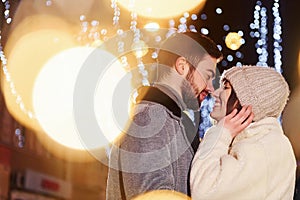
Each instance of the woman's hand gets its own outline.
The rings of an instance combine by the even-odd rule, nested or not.
[[[235,109],[228,115],[223,118],[219,123],[221,123],[224,127],[224,128],[228,129],[231,134],[233,138],[244,130],[252,121],[254,117],[254,115],[252,111],[252,106],[246,106],[245,104],[239,112]]]

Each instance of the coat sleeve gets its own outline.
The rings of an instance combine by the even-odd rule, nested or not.
[[[175,121],[170,118],[166,112],[161,109],[161,106],[151,106],[142,108],[136,112],[130,126],[125,134],[119,150],[119,160],[121,167],[123,184],[125,193],[128,200],[137,195],[144,192],[153,190],[164,189],[173,190],[175,184],[172,165],[172,148],[174,147],[172,143],[174,134],[176,132],[175,125]]]
[[[192,163],[190,180],[192,199],[197,200],[203,199],[207,200],[214,199],[264,199],[267,171],[267,167],[263,161],[266,157],[262,148],[256,143],[239,144],[231,149],[229,148],[232,138],[228,130],[219,125],[217,125],[209,129],[199,147]]]
[[[174,180],[173,171],[171,163],[171,156],[170,149],[167,145],[163,150],[153,151],[153,149],[147,148],[147,145],[142,145],[138,142],[134,143],[128,143],[128,145],[132,146],[134,145],[135,150],[140,149],[134,153],[126,151],[125,153],[122,148],[122,152],[120,155],[122,171],[122,177],[124,188],[125,193],[128,200],[135,196],[142,193],[153,190],[164,189],[170,190],[174,189]],[[148,146],[155,143],[159,142],[159,138],[156,137],[149,140]]]

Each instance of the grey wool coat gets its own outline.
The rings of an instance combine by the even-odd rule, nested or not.
[[[194,124],[191,120],[185,113],[186,106],[173,90],[164,85],[157,85],[156,88],[164,94],[158,95],[157,93],[153,96],[159,96],[161,100],[165,95],[176,103],[177,109],[167,107],[160,102],[156,102],[151,99],[143,99],[136,104],[127,130],[120,140],[112,145],[109,160],[109,170],[107,183],[106,200],[130,200],[135,196],[148,191],[161,189],[174,190],[189,195],[189,181],[190,165],[199,141],[197,135],[198,126],[193,125],[198,123],[199,119]],[[192,145],[193,141],[196,142],[193,149]],[[197,112],[196,117],[200,115]]]

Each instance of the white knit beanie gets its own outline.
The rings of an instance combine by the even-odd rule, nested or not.
[[[288,84],[282,75],[273,69],[275,68],[254,66],[246,65],[248,66],[237,67],[233,67],[229,69],[224,71],[222,75],[220,80],[227,79],[231,84],[236,93],[237,97],[242,105],[252,105],[253,112],[255,116],[254,117],[253,121],[257,121],[263,118],[268,117],[279,117],[285,106],[288,100],[289,93],[290,93]]]

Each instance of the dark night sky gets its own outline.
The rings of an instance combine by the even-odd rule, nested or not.
[[[225,23],[230,26],[230,31],[234,31],[243,30],[245,35],[243,36],[246,42],[239,50],[244,54],[244,58],[240,61],[244,64],[256,64],[257,60],[257,56],[255,49],[256,38],[252,38],[248,35],[251,30],[249,26],[252,21],[253,23],[253,12],[256,1],[242,0],[233,0],[229,1],[221,0],[216,1],[207,1],[206,5],[200,13],[204,13],[208,16],[207,20],[201,22],[200,26],[206,26],[210,31],[209,36],[219,44],[225,47],[224,41],[223,37],[227,34],[222,28]],[[300,2],[295,0],[281,0],[279,3],[280,7],[279,8],[280,15],[282,19],[282,43],[283,51],[281,52],[282,58],[282,65],[283,73],[290,85],[291,89],[294,89],[297,84],[299,84],[297,68],[297,59],[300,46],[300,42],[299,38],[300,34],[300,29],[299,22],[297,22],[300,18],[299,4]],[[268,43],[269,47],[272,47],[272,34],[273,18],[271,9],[274,1],[265,0],[261,3],[268,9],[268,26],[269,30],[268,37]],[[269,54],[268,65],[274,66],[272,49],[269,49]],[[223,15],[216,15],[215,10],[218,6],[223,9]],[[224,48],[223,51],[224,54],[234,54],[234,51]],[[228,64],[229,67],[235,64],[237,60],[233,60],[233,62]],[[221,72],[223,67],[219,65],[220,70]]]
[[[285,66],[284,70],[284,74],[288,80],[291,84],[291,88],[294,88],[296,84],[300,84],[299,79],[298,73],[299,68],[297,68],[297,62],[298,56],[300,49],[300,26],[299,19],[300,21],[299,1],[292,0],[288,0],[286,1],[282,1],[284,2],[282,11],[283,25],[283,35],[284,39],[283,48],[283,63]]]

